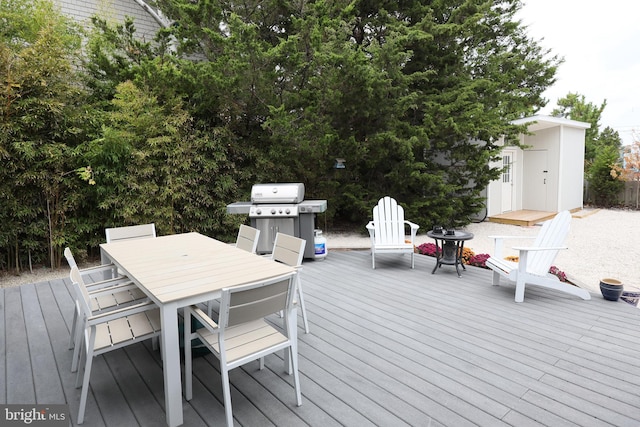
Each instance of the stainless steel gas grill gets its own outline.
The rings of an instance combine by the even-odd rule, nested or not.
[[[314,258],[314,234],[316,213],[326,212],[327,200],[304,200],[305,187],[303,183],[273,183],[271,184],[256,184],[251,189],[251,202],[238,202],[227,205],[227,212],[231,214],[249,214],[252,226],[260,230],[260,236],[257,248],[258,253],[263,254],[272,252],[275,236],[279,232],[295,236],[306,240],[304,258]]]

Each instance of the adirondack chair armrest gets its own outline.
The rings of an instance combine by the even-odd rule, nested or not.
[[[153,310],[159,308],[151,301],[146,301],[141,303],[114,310],[93,315],[87,319],[89,325],[101,324],[113,320],[143,312]]]
[[[522,236],[500,235],[491,235],[487,237],[494,240],[494,253],[496,258],[503,258],[504,240],[513,239],[534,239],[537,237],[531,236]]]
[[[375,225],[373,221],[370,221],[366,226],[370,236],[372,248],[373,247],[375,246]]]
[[[413,243],[416,236],[417,232],[419,228],[419,225],[407,220],[405,220],[404,223],[410,226],[411,234],[411,242]]]
[[[202,310],[198,306],[192,305],[186,309],[190,314],[198,320],[204,325],[206,329],[213,333],[218,333],[218,327],[217,323]]]
[[[523,251],[540,251],[559,250],[566,250],[569,248],[567,247],[513,247],[514,250]]]
[[[519,255],[518,270],[525,271],[527,270],[528,262],[528,253],[535,251],[541,251],[564,250],[569,248],[567,247],[514,247],[513,249],[519,251]]]
[[[512,239],[534,239],[537,237],[535,236],[524,236],[504,235],[491,235],[486,237],[496,240],[497,239],[503,240]]]

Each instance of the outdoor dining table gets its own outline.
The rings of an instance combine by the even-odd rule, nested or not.
[[[193,232],[159,237],[100,244],[103,259],[110,260],[125,274],[152,300],[159,306],[161,314],[161,347],[163,366],[166,417],[168,426],[177,426],[183,424],[181,375],[178,324],[178,309],[192,304],[202,303],[220,297],[223,288],[270,279],[278,276],[295,274],[295,270],[291,267],[239,249],[233,246],[198,233]],[[296,332],[292,331],[294,340]]]

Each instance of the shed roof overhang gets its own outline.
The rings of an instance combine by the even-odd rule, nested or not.
[[[520,125],[529,124],[528,128],[529,132],[533,132],[559,126],[563,126],[582,129],[587,129],[591,127],[589,123],[558,117],[539,115],[513,120],[511,123],[515,125]]]

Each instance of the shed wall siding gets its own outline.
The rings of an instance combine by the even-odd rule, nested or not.
[[[584,169],[584,152],[585,130],[577,128],[562,126],[562,141],[561,163],[563,167],[560,184],[559,205],[558,211],[563,210],[568,210],[581,209],[583,205]]]

